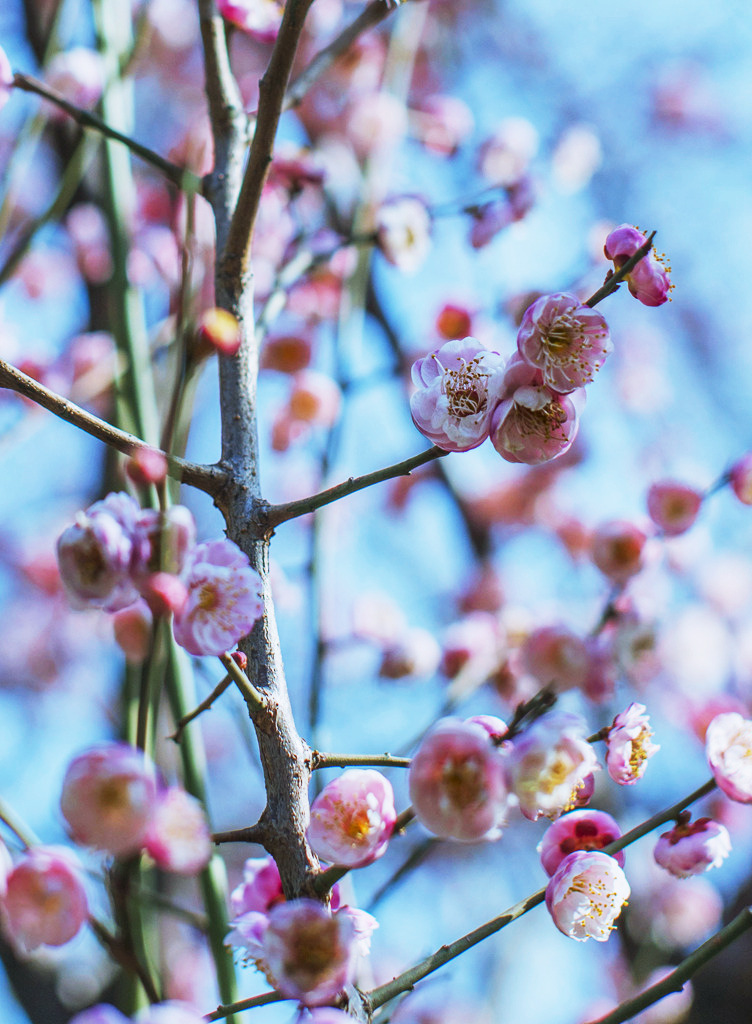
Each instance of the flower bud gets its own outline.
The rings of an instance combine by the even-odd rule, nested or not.
[[[730,837],[726,827],[704,816],[693,822],[680,820],[670,831],[661,834],[654,849],[654,858],[657,863],[676,877],[683,878],[702,873],[720,865],[731,850]]]
[[[694,523],[699,513],[703,498],[703,494],[694,487],[671,481],[664,481],[653,484],[648,491],[647,506],[650,517],[666,536],[677,536],[687,531]]]
[[[612,816],[602,811],[591,809],[573,811],[564,815],[550,825],[538,847],[542,865],[549,876],[554,874],[565,857],[579,850],[600,850],[620,837],[622,833],[617,823]],[[621,868],[624,866],[624,854],[622,850],[613,856]]]

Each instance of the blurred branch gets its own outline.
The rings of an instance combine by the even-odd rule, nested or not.
[[[679,992],[687,980],[691,978],[699,969],[752,927],[752,908],[746,906],[733,920],[690,954],[670,973],[658,983],[646,989],[637,996],[622,1003],[614,1010],[590,1024],[619,1024],[632,1018],[640,1012],[672,992]]]
[[[202,180],[188,169],[180,167],[123,133],[112,127],[96,115],[69,102],[61,93],[29,75],[15,73],[12,86],[21,90],[39,95],[64,111],[83,127],[92,129],[107,138],[121,143],[142,160],[158,170],[179,188],[186,188],[201,193],[203,188]]]
[[[175,731],[168,737],[178,744],[182,737],[182,733],[188,724],[199,716],[202,712],[210,709],[215,701],[229,686],[232,681],[231,677],[228,673],[215,687],[210,694],[191,711],[180,718],[176,725]]]
[[[363,32],[377,25],[392,13],[398,5],[392,6],[385,0],[372,0],[352,24],[347,27],[325,48],[318,53],[309,64],[295,79],[290,85],[284,97],[283,110],[288,110],[300,104],[310,88],[351,46]]]
[[[139,438],[111,425],[59,395],[4,361],[0,360],[0,388],[6,388],[20,394],[125,455],[131,455],[140,449],[152,447]],[[218,494],[224,484],[224,472],[217,466],[196,464],[164,453],[167,459],[170,475],[213,496]]]
[[[231,1004],[218,1006],[216,1010],[208,1014],[204,1015],[204,1019],[209,1022],[219,1020],[229,1016],[234,1013],[253,1008],[284,1000],[286,997],[275,991],[271,991],[260,995],[240,1000]]]
[[[449,454],[446,450],[434,446],[424,452],[389,467],[358,477],[351,477],[347,480],[326,490],[306,498],[283,504],[269,506],[262,514],[264,521],[271,530],[281,523],[308,513],[374,484],[402,475],[408,475],[415,469],[433,460]]]
[[[245,278],[248,267],[251,242],[262,191],[271,164],[273,148],[286,89],[307,13],[313,0],[288,0],[268,67],[259,83],[259,106],[254,134],[237,204],[232,215],[226,242],[220,258],[219,274],[235,278],[238,282]]]

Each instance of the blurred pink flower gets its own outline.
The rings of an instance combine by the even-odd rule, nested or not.
[[[103,743],[88,749],[71,761],[64,776],[61,799],[61,810],[70,828],[72,838],[78,843],[104,850],[116,856],[126,856],[136,853],[143,848],[150,828],[156,800],[156,786],[153,766],[143,752],[124,743]]]
[[[311,820],[307,833],[310,846],[318,856],[327,861],[352,868],[365,866],[378,858],[385,852],[396,818],[392,786],[381,773],[373,769],[350,768],[327,785],[311,804]]]
[[[403,196],[383,202],[376,212],[375,223],[377,246],[388,261],[399,269],[407,273],[413,273],[418,270],[425,260],[431,245],[431,218],[425,203],[416,196]]]
[[[7,889],[2,906],[3,923],[8,936],[20,949],[31,951],[41,945],[60,946],[74,937],[88,918],[88,903],[81,877],[81,870],[75,855],[65,848],[39,846],[28,850],[16,864],[7,879]]]
[[[591,556],[594,563],[611,582],[623,585],[643,568],[643,551],[647,538],[644,532],[629,522],[620,520],[614,520],[599,525],[593,532],[591,539]]]
[[[432,353],[417,360],[412,366],[411,377],[417,389],[410,398],[410,405],[413,421],[418,429],[430,440],[447,451],[465,451],[478,446],[488,437],[491,415],[500,397],[503,384],[504,361],[498,353],[488,350],[479,342],[472,338],[448,342]]]
[[[544,384],[553,390],[562,393],[568,393],[591,382],[613,348],[608,327],[604,318],[598,311],[582,304],[576,296],[564,292],[539,297],[524,313],[517,337],[518,350],[527,363],[542,370]]]
[[[585,642],[565,625],[551,625],[537,628],[527,636],[520,650],[520,663],[523,670],[535,677],[542,686],[551,686],[558,691],[582,686],[589,670],[590,659]]]
[[[71,1020],[69,1024],[131,1024],[130,1019],[126,1017],[118,1010],[114,1007],[108,1004],[99,1004],[76,1014]]]
[[[728,831],[724,826],[707,817],[702,817],[693,822],[680,820],[670,831],[661,834],[654,849],[654,858],[657,863],[676,877],[683,878],[704,872],[720,865],[732,849]]]
[[[578,389],[564,396],[544,385],[542,372],[525,361],[516,352],[506,365],[503,381],[503,398],[496,406],[491,418],[490,433],[492,444],[505,461],[535,465],[549,461],[563,454],[571,447],[578,430],[580,413],[585,397],[584,389]]]
[[[501,121],[494,133],[482,146],[479,153],[479,169],[488,180],[506,187],[513,185],[526,173],[530,162],[537,151],[539,142],[538,132],[529,120],[521,117],[508,117]]]
[[[333,914],[321,904],[311,899],[297,899],[279,905],[272,909],[262,941],[262,956],[263,968],[269,980],[286,998],[298,1000],[308,1007],[330,1003],[353,978],[356,954],[354,926],[350,916],[340,913]]]
[[[521,812],[529,819],[536,820],[541,816],[554,818],[574,806],[578,792],[587,777],[599,767],[592,745],[586,739],[587,733],[585,721],[578,715],[569,712],[551,711],[536,719],[530,727],[513,739],[507,757],[507,769],[511,791],[518,797]]]
[[[472,132],[474,125],[473,113],[467,104],[457,97],[447,94],[434,94],[426,97],[421,101],[419,107],[411,112],[411,123],[414,132],[426,148],[443,156],[451,156]]]
[[[208,863],[212,854],[212,844],[206,815],[200,802],[180,787],[174,786],[162,791],[158,795],[145,844],[146,851],[161,868],[185,875],[198,874]]]
[[[453,718],[446,718],[441,720],[423,740],[412,760],[408,773],[410,798],[419,821],[436,836],[469,842],[499,838],[505,820],[508,802],[502,757],[483,726]]]
[[[630,292],[642,303],[649,306],[659,306],[667,301],[672,287],[667,269],[662,264],[663,257],[657,258],[652,248],[649,253],[639,261],[626,278]],[[646,236],[636,228],[624,223],[611,232],[606,239],[604,250],[607,259],[613,261],[616,270],[620,269],[637,251],[646,241]]]
[[[580,942],[594,937],[597,941],[606,941],[614,927],[614,922],[619,915],[630,894],[631,889],[622,869],[614,858],[598,851],[579,851],[568,855],[560,864],[546,888],[546,904],[558,930]]]
[[[224,653],[246,635],[263,612],[262,581],[256,570],[252,568],[246,555],[230,540],[222,539],[197,545],[190,554],[184,574],[184,581],[188,590],[188,601],[173,621],[173,631],[177,642],[193,655],[219,655]]]
[[[543,868],[549,876],[553,875],[564,858],[570,854],[579,850],[599,850],[619,838],[622,833],[617,823],[612,816],[605,812],[593,809],[582,809],[572,811],[564,815],[550,825],[537,848]],[[620,850],[614,857],[620,867],[624,867],[624,853]]]
[[[138,1015],[138,1024],[205,1024],[205,1018],[187,1003],[171,1001],[164,1003],[154,1004]]]
[[[703,498],[703,493],[693,487],[673,481],[660,481],[650,487],[647,497],[647,507],[650,517],[666,536],[677,536],[687,531],[694,523],[699,513]]]
[[[105,80],[105,71],[103,59],[98,51],[86,47],[78,46],[55,54],[49,62],[45,72],[45,78],[48,85],[59,92],[71,103],[79,107],[90,109],[96,105],[103,91]],[[59,118],[67,116],[55,106],[53,117]]]
[[[606,738],[607,750],[607,769],[611,778],[620,785],[632,785],[644,774],[648,760],[661,748],[650,740],[653,734],[649,724],[649,719],[645,712],[645,706],[638,703],[631,703],[624,711],[616,716]]]
[[[251,911],[268,914],[272,907],[284,900],[280,876],[275,860],[270,856],[260,858],[251,858],[244,861],[243,882],[233,890],[230,896],[230,903],[234,918]]]
[[[132,664],[140,664],[147,658],[151,649],[152,639],[153,615],[145,600],[140,599],[134,603],[116,612],[113,617],[113,629],[115,640],[125,655],[128,662]]]
[[[732,799],[744,803],[752,803],[752,721],[743,718],[741,714],[734,712],[728,712],[717,715],[708,726],[706,734],[706,755],[715,780],[724,793]]]
[[[217,0],[217,8],[222,17],[254,38],[262,42],[273,42],[276,38],[281,22],[283,10],[282,5],[274,0]]]
[[[752,505],[752,453],[748,453],[734,463],[729,472],[729,478],[732,489],[737,498],[743,503],[747,505]]]
[[[0,110],[10,98],[14,76],[10,62],[4,50],[0,46]]]

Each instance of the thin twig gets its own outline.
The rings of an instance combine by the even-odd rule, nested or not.
[[[125,455],[131,455],[141,449],[150,447],[137,437],[110,424],[49,389],[13,366],[0,359],[0,388],[6,388],[20,394]],[[218,494],[224,482],[224,473],[218,466],[197,464],[164,453],[167,460],[170,475],[211,495]]]
[[[230,654],[222,654],[220,659],[227,672],[240,691],[250,710],[256,714],[268,711],[268,703],[261,693],[253,686],[245,673]]]
[[[341,483],[309,497],[283,504],[269,506],[262,515],[271,530],[281,523],[306,514],[353,493],[377,483],[403,475],[408,475],[417,468],[433,460],[449,454],[446,450],[434,446],[426,451],[383,469],[358,477],[352,477]]]
[[[347,754],[341,755],[321,752],[314,750],[311,755],[311,766],[312,770],[335,767],[362,766],[387,767],[397,767],[406,768],[410,766],[411,759],[406,757],[400,757],[385,753],[381,755],[370,755],[366,754],[360,755]]]
[[[232,681],[232,677],[228,673],[224,677],[215,687],[207,697],[202,701],[189,713],[181,717],[177,723],[175,731],[168,737],[178,744],[181,739],[183,731],[188,724],[199,716],[202,712],[210,709],[217,698],[228,688]]]
[[[157,169],[179,188],[186,188],[201,193],[203,188],[202,180],[191,171],[175,164],[135,140],[111,127],[99,117],[71,103],[59,92],[31,76],[15,73],[12,85],[21,90],[39,95],[67,113],[82,127],[93,129],[105,137],[122,143],[135,155]]]
[[[690,978],[705,964],[716,956],[752,926],[752,908],[746,906],[732,921],[686,957],[675,969],[656,984],[646,989],[637,996],[621,1004],[611,1012],[590,1024],[619,1024],[630,1019],[649,1006],[673,992],[680,992],[685,982]]]
[[[258,845],[264,845],[268,832],[267,828],[259,822],[255,825],[221,832],[212,833],[212,842],[216,845],[229,842],[239,842],[254,843]]]
[[[216,1010],[208,1014],[204,1015],[204,1019],[209,1022],[223,1019],[234,1013],[283,1000],[287,997],[275,991],[271,991],[254,997],[243,999],[228,1005],[219,1005]]]

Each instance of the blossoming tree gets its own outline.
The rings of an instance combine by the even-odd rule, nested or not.
[[[451,293],[451,269],[432,319],[432,341],[418,348],[388,306],[424,300],[408,282],[436,251],[453,253],[441,222],[462,224],[469,259],[519,234],[535,211],[537,132],[528,119],[507,116],[480,141],[473,136],[473,113],[433,71],[461,14],[440,3],[370,1],[355,14],[335,0],[149,0],[131,5],[92,0],[78,28],[67,25],[67,4],[26,1],[24,54],[16,61],[0,50],[0,97],[9,140],[0,215],[4,228],[0,285],[11,298],[0,376],[15,430],[55,416],[108,453],[83,497],[34,550],[9,542],[6,562],[37,626],[11,620],[14,656],[1,666],[6,686],[55,689],[69,667],[90,705],[118,704],[94,742],[75,721],[56,786],[56,821],[37,837],[24,807],[0,801],[0,913],[9,977],[32,1022],[194,1024],[201,1020],[284,1020],[298,1023],[502,1021],[505,1012],[474,979],[484,1010],[422,1004],[434,975],[545,903],[551,935],[607,943],[637,893],[605,1003],[563,1009],[567,1019],[617,1024],[658,1003],[667,1022],[686,1012],[687,980],[752,925],[746,908],[702,944],[721,916],[696,877],[723,866],[741,824],[733,811],[752,800],[752,718],[743,692],[702,693],[682,724],[705,744],[706,775],[637,816],[621,796],[639,789],[657,752],[683,759],[674,739],[659,745],[648,707],[665,681],[646,600],[662,556],[683,570],[681,544],[718,490],[741,506],[752,504],[752,456],[731,452],[705,486],[655,473],[641,514],[585,520],[555,508],[554,488],[587,466],[585,397],[618,389],[608,374],[623,342],[609,310],[666,311],[674,284],[650,232],[617,220],[596,226],[588,270],[484,308]],[[328,521],[347,531],[347,502],[387,488],[389,525],[397,532],[422,490],[438,486],[473,562],[461,595],[427,587],[440,555],[425,563],[422,601],[444,606],[427,629],[409,620],[396,597],[409,554],[391,551],[393,593],[375,595],[351,582],[325,587]],[[408,956],[389,957],[389,940],[368,960],[380,901],[420,875],[436,880],[431,854],[466,859],[464,877],[481,892],[482,851],[504,847],[511,835],[515,860],[539,872],[538,884],[516,891],[516,867],[482,899],[485,917],[431,943],[405,926]],[[504,545],[510,529],[553,537],[569,576],[581,572],[590,622],[517,608],[504,596]],[[37,962],[86,934],[98,940],[100,973],[77,985],[63,959],[55,991],[35,993]],[[582,189],[595,171],[593,134],[574,125],[551,164]],[[474,195],[443,204],[418,195],[465,152],[478,170]],[[49,305],[46,328],[60,334],[58,354],[42,360],[11,344],[31,310]],[[384,467],[373,461],[392,414],[378,387],[390,377],[412,448]],[[340,657],[351,686],[331,686],[342,745],[326,753],[325,682]],[[293,531],[308,555],[299,588],[273,557]],[[415,182],[389,175],[410,144],[432,163]],[[651,861],[632,874],[628,848],[665,825]],[[412,555],[447,546],[425,508]],[[56,166],[41,199],[29,197],[25,182],[39,164]],[[80,666],[111,664],[117,651],[117,683],[111,691]],[[702,925],[667,904],[679,878]],[[664,913],[670,958],[639,918]],[[333,483],[343,449],[370,467]],[[356,900],[353,875],[378,878],[367,910]],[[212,734],[210,707],[244,711]],[[372,746],[363,718],[395,753],[351,749]],[[679,704],[678,683],[657,710],[664,721]],[[356,576],[380,560],[369,555],[349,554]],[[284,599],[307,589],[289,628]],[[301,687],[302,635],[310,647],[310,679]],[[34,468],[53,475],[59,450],[36,459]],[[77,327],[53,326],[69,299]],[[354,417],[358,390],[378,395]],[[420,678],[433,680],[430,698],[415,696]]]

